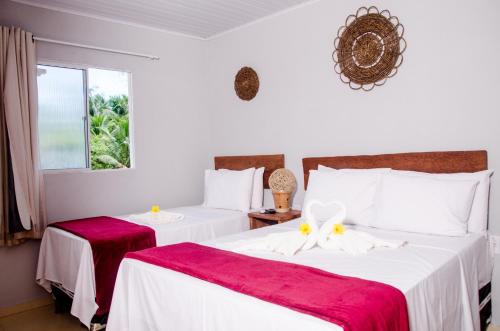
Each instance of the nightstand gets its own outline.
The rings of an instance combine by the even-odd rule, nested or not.
[[[301,217],[301,211],[297,210],[292,210],[285,213],[265,214],[257,212],[248,213],[249,220],[251,229],[255,229],[260,228],[266,226],[278,224],[286,222]]]

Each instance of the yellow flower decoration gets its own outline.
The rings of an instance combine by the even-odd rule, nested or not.
[[[151,208],[151,212],[153,213],[157,213],[161,210],[160,209],[159,205],[153,205]]]
[[[301,223],[299,227],[299,232],[300,230],[301,234],[305,235],[309,235],[311,233],[311,229],[310,225],[306,223]]]
[[[338,224],[334,224],[333,229],[333,231],[332,231],[334,235],[340,235],[344,234],[345,230],[345,227],[340,223],[336,223]]]

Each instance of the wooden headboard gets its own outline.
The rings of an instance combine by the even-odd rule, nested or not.
[[[275,170],[280,168],[284,168],[284,154],[278,154],[274,155],[261,155],[239,156],[218,156],[214,157],[215,168],[216,170],[220,169],[241,170],[253,167],[257,168],[261,167],[265,167],[264,176],[263,175],[264,184],[264,188],[269,188],[268,180],[271,173]]]
[[[307,187],[309,171],[318,169],[319,164],[337,169],[353,168],[351,169],[390,168],[400,170],[407,170],[432,173],[476,172],[487,169],[487,151],[481,150],[479,151],[462,151],[440,152],[424,152],[374,155],[346,156],[322,157],[311,157],[303,159],[304,183],[305,190]]]

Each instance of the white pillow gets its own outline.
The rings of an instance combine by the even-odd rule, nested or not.
[[[263,205],[264,185],[263,180],[263,176],[265,168],[266,167],[260,167],[255,170],[253,178],[253,187],[251,199],[251,208],[252,210],[261,209]]]
[[[255,168],[250,168],[242,171],[237,171],[227,170],[223,171],[205,170],[205,199],[204,206],[214,208],[226,209],[243,211],[245,212],[249,210],[252,193],[253,179]]]
[[[342,202],[346,206],[347,212],[345,223],[356,224],[368,226],[374,215],[374,198],[378,184],[382,175],[374,172],[327,171],[311,170],[310,172],[308,186],[305,196],[303,205],[306,206],[310,200],[319,200],[320,202],[327,203],[334,200]]]
[[[411,175],[432,178],[452,179],[463,180],[475,180],[479,181],[471,208],[471,211],[468,222],[468,232],[477,233],[486,233],[487,229],[490,185],[490,178],[494,172],[493,170],[488,170],[471,173],[434,174],[421,172],[392,170],[393,173]]]
[[[383,229],[452,236],[459,236],[467,233],[467,221],[469,217],[476,188],[478,184],[478,180],[453,180],[393,174],[395,173],[384,174],[377,193],[375,218],[371,226]]]
[[[377,173],[387,173],[391,171],[391,168],[380,168],[360,169],[347,168],[343,169],[336,169],[334,168],[321,165],[318,165],[318,171],[333,171],[352,172],[358,172]]]

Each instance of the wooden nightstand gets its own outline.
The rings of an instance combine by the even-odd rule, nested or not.
[[[286,222],[301,217],[301,211],[297,210],[292,210],[285,213],[265,214],[257,212],[248,213],[249,220],[251,229],[255,229],[260,228],[266,226],[278,224]]]

